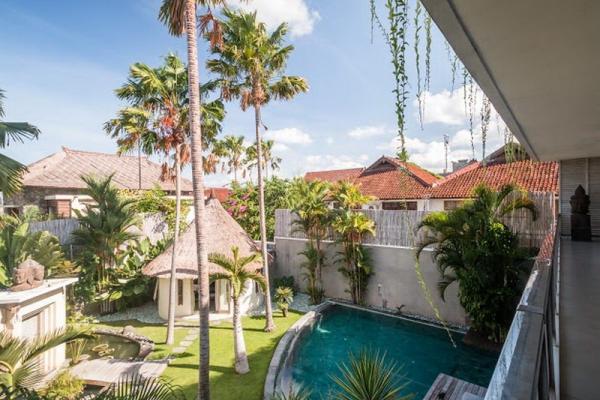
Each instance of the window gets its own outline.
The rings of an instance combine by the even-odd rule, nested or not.
[[[394,201],[390,202],[383,202],[382,205],[382,209],[385,210],[417,210],[417,202],[415,201]]]
[[[463,200],[444,200],[444,210],[447,211],[453,210],[461,206],[463,202]]]
[[[178,301],[178,305],[183,305],[183,288],[184,288],[182,279],[178,279],[177,282],[178,285],[177,290]]]

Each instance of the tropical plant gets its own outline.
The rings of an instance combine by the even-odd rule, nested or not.
[[[290,45],[285,46],[284,41],[287,31],[287,26],[284,22],[269,34],[265,24],[257,21],[256,14],[224,9],[222,25],[223,45],[212,47],[212,53],[217,57],[206,62],[208,70],[218,75],[217,84],[221,89],[221,95],[226,100],[239,99],[241,107],[244,111],[250,107],[254,107],[257,157],[257,166],[261,239],[261,252],[263,260],[263,269],[267,283],[265,293],[266,331],[272,331],[275,326],[273,321],[269,283],[269,268],[268,264],[266,220],[264,196],[264,185],[262,173],[263,150],[260,126],[263,122],[261,116],[261,109],[271,100],[290,100],[297,94],[308,91],[308,84],[303,77],[283,75],[286,62],[294,47]]]
[[[189,126],[188,75],[186,66],[175,54],[169,54],[165,58],[163,67],[154,68],[142,63],[137,63],[131,66],[127,82],[115,91],[118,97],[129,102],[130,106],[120,111],[119,117],[108,122],[105,126],[106,131],[118,140],[120,153],[131,149],[134,142],[138,142],[138,148],[142,147],[146,153],[162,153],[168,161],[163,162],[161,180],[175,180],[175,214],[173,247],[177,246],[180,231],[181,199],[181,169],[190,162]],[[175,275],[177,250],[172,251],[167,333],[166,344],[173,344],[177,285]],[[216,135],[220,129],[220,121],[225,117],[222,102],[217,101],[210,106],[203,109],[203,121],[213,121],[204,130],[204,140],[210,139],[207,143],[213,142]],[[207,159],[205,163],[208,169],[212,160]]]
[[[291,387],[288,393],[279,392],[274,395],[270,400],[310,400],[312,392],[305,387],[301,386],[299,387]]]
[[[337,241],[342,247],[341,255],[342,266],[338,270],[345,276],[349,283],[349,292],[354,303],[359,304],[364,302],[364,294],[366,290],[369,277],[373,274],[369,251],[362,243],[365,236],[370,235],[375,235],[375,224],[368,216],[357,210],[372,200],[372,197],[362,194],[356,185],[348,182],[340,182],[333,187],[331,196],[339,208],[335,209],[334,215],[331,225],[333,229],[338,235]]]
[[[40,133],[38,128],[26,122],[9,122],[1,120],[5,117],[3,102],[5,97],[4,90],[0,89],[0,148],[5,148],[9,146],[11,141],[21,143],[25,140],[37,139]],[[10,196],[21,190],[22,184],[21,180],[23,173],[27,171],[27,167],[15,160],[0,153],[0,190],[4,196]]]
[[[69,328],[59,329],[31,340],[14,337],[6,330],[0,332],[0,384],[12,390],[16,388],[25,388],[34,386],[41,378],[40,364],[38,356],[58,346],[69,342],[73,340],[84,338],[90,338],[93,336],[87,332],[89,331],[76,328],[68,327]]]
[[[63,370],[54,378],[50,382],[45,388],[40,391],[40,394],[50,399],[57,400],[75,400],[79,399],[85,388],[85,381],[74,376],[67,370]]]
[[[161,214],[168,226],[170,235],[174,233],[176,217],[176,201],[167,195],[168,194],[157,185],[152,189],[133,193],[129,191],[124,194],[133,198],[136,200],[132,205],[133,210],[138,213]],[[182,199],[180,206],[180,214],[184,216],[188,215],[191,202]],[[187,227],[186,222],[180,222],[180,233],[184,231]]]
[[[287,317],[289,306],[294,300],[294,293],[292,287],[287,287],[281,286],[276,288],[275,293],[275,299],[280,310],[281,310],[284,317]]]
[[[208,36],[212,47],[220,46],[222,41],[220,24],[212,16],[209,6],[223,4],[224,0],[163,0],[159,12],[159,20],[167,26],[170,34],[180,37],[185,34],[187,41],[188,74],[189,120],[191,139],[191,152],[195,227],[197,242],[198,276],[200,349],[198,374],[199,374],[197,398],[201,400],[206,400],[210,399],[209,372],[209,311],[210,302],[209,293],[209,269],[206,249],[207,237],[203,224],[205,216],[204,189],[204,169],[202,151],[203,135],[200,115],[197,110],[201,107],[201,100],[199,82],[197,39],[197,6],[208,6],[209,10],[201,19],[201,27],[206,29],[212,21],[212,34]]]
[[[282,160],[280,157],[274,155],[273,152],[274,140],[267,140],[262,142],[262,158],[261,167],[265,172],[265,179],[269,179],[269,168],[273,171],[278,170]],[[255,143],[246,149],[246,157],[245,162],[247,170],[251,172],[253,168],[257,168],[258,162],[258,155],[257,144]]]
[[[401,382],[400,375],[400,371],[395,362],[388,362],[385,355],[378,351],[363,350],[357,355],[351,354],[348,364],[344,363],[338,364],[339,374],[331,377],[337,387],[337,391],[333,394],[332,398],[338,400],[405,400],[412,399],[413,395],[400,395],[406,386],[406,382]]]
[[[88,301],[98,294],[106,292],[110,284],[109,270],[117,265],[118,258],[124,251],[124,245],[132,242],[138,237],[130,229],[138,224],[137,216],[132,207],[134,200],[124,198],[112,183],[112,174],[107,177],[98,179],[90,176],[81,177],[86,184],[83,194],[90,196],[93,201],[85,205],[85,211],[75,210],[80,226],[72,234],[74,244],[82,246],[82,250],[78,258],[78,263],[81,269],[80,279],[76,286],[76,292],[81,301]]]
[[[521,292],[523,274],[526,270],[527,251],[519,247],[517,236],[502,221],[503,217],[519,209],[528,209],[536,217],[534,204],[525,193],[518,191],[514,185],[507,185],[496,191],[482,185],[474,189],[474,199],[449,212],[438,212],[427,215],[419,225],[425,232],[425,237],[419,245],[417,252],[417,258],[426,246],[435,245],[434,255],[441,277],[438,286],[443,300],[446,289],[455,282],[459,284],[458,296],[460,302],[470,317],[474,329],[494,341],[501,342],[505,336],[509,327]]]
[[[258,192],[257,186],[251,182],[245,182],[237,185],[234,181],[231,187],[231,193],[224,206],[232,216],[253,239],[260,240],[260,220]],[[273,177],[265,181],[264,193],[267,235],[268,240],[273,240],[275,228],[275,210],[287,207],[287,201],[290,185],[290,181],[276,177]]]
[[[11,282],[11,278],[14,270],[19,264],[29,258],[31,258],[44,266],[47,270],[47,276],[51,273],[53,269],[58,268],[65,260],[58,238],[46,231],[29,232],[29,223],[15,217],[5,215],[0,218],[0,285],[7,285]]]
[[[307,259],[303,266],[306,270],[305,278],[308,282],[308,291],[314,305],[321,302],[324,294],[322,286],[322,273],[325,257],[322,247],[322,242],[327,236],[332,216],[327,201],[330,195],[331,186],[328,182],[317,180],[307,181],[303,179],[296,179],[290,188],[289,205],[290,209],[298,217],[294,222],[294,229],[302,231],[308,239],[306,249],[300,253]]]
[[[112,384],[93,397],[96,400],[186,400],[185,395],[181,388],[159,377],[150,378],[146,378],[139,374],[133,374],[127,376]],[[51,394],[40,393],[26,388],[20,388],[12,389],[0,384],[0,398],[8,400],[60,400],[64,397],[57,397]],[[89,399],[89,395],[85,393],[73,398],[73,400],[84,400]]]
[[[234,173],[234,182],[238,183],[238,171],[241,171],[243,176],[245,173],[244,156],[246,153],[246,147],[244,144],[244,136],[235,136],[229,135],[224,137],[222,142],[224,158],[227,160],[223,162],[223,167],[227,166],[227,173],[229,174]]]
[[[283,277],[274,278],[274,281],[273,285],[275,289],[275,290],[280,287],[288,287],[292,289],[293,291],[297,291],[296,290],[295,280],[293,276],[281,276]]]
[[[240,256],[238,247],[231,247],[232,257],[217,253],[211,253],[209,256],[209,261],[221,267],[223,272],[211,273],[211,280],[226,280],[230,283],[231,297],[233,304],[233,322],[235,365],[235,371],[239,374],[244,374],[249,372],[249,368],[243,332],[239,300],[241,295],[247,290],[247,284],[251,281],[257,282],[261,286],[263,290],[266,288],[266,280],[260,273],[256,272],[252,269],[252,264],[260,263],[260,256],[257,252],[244,257]]]

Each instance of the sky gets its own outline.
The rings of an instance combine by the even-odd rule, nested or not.
[[[68,0],[53,2],[42,0],[2,0],[0,7],[3,22],[0,26],[0,88],[5,90],[6,121],[26,121],[37,126],[42,133],[37,141],[11,145],[4,153],[27,164],[58,151],[63,146],[79,150],[116,152],[116,144],[103,131],[103,123],[112,118],[124,104],[115,97],[114,90],[126,81],[129,66],[137,61],[159,67],[163,56],[173,51],[186,59],[185,39],[172,37],[157,19],[160,0],[106,0],[99,2]],[[275,152],[283,161],[277,174],[283,177],[293,177],[311,170],[350,168],[369,165],[382,155],[394,155],[397,150],[392,71],[388,50],[382,36],[376,31],[371,39],[369,0],[230,0],[230,7],[256,10],[259,19],[272,29],[284,21],[289,25],[288,42],[296,47],[288,62],[286,74],[305,76],[311,88],[291,101],[269,103],[263,111],[263,122],[268,128],[265,137],[276,142]],[[444,39],[434,27],[432,46],[431,91],[424,93],[424,125],[419,124],[414,51],[408,50],[409,93],[406,112],[406,135],[410,161],[436,172],[442,172],[445,164],[443,134],[450,137],[449,161],[471,157],[471,139],[468,122],[469,118],[464,109],[462,78],[458,76],[453,89],[451,68]],[[252,111],[242,112],[237,102],[227,103],[227,114],[222,135],[243,135],[249,143],[254,141],[254,116]],[[487,153],[503,144],[503,124],[492,116],[487,142]],[[224,174],[207,175],[207,184],[215,186],[224,185],[232,178]],[[480,121],[478,111],[475,115],[475,142],[477,157],[481,156]],[[207,44],[202,43],[199,49],[200,60],[208,58]],[[379,13],[383,16],[383,3],[378,1]],[[201,81],[208,77],[201,69]]]

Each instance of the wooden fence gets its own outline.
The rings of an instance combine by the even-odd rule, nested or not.
[[[376,245],[404,247],[415,247],[423,237],[424,232],[418,232],[418,226],[421,221],[429,212],[425,211],[391,210],[360,210],[375,222],[376,232],[375,236],[368,236],[364,243]],[[555,199],[553,193],[530,193],[529,197],[535,203],[538,217],[535,221],[527,210],[520,210],[510,214],[503,218],[504,223],[514,232],[518,234],[521,245],[529,247],[540,247],[542,242],[549,231],[556,217]],[[275,237],[286,238],[306,238],[305,234],[293,223],[297,218],[291,210],[278,209],[275,216]],[[334,240],[333,232],[330,232],[327,239]]]
[[[80,227],[80,225],[77,219],[72,218],[68,219],[59,219],[29,223],[29,232],[47,231],[56,236],[62,245],[70,245],[73,243],[72,232]],[[167,232],[168,228],[163,218],[160,214],[148,214],[142,216],[140,226],[131,229],[133,232],[143,237],[149,238],[152,243],[162,239]]]

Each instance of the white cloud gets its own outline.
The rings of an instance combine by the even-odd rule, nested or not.
[[[290,34],[296,37],[306,35],[312,33],[315,23],[320,20],[320,16],[318,12],[310,9],[304,0],[253,0],[249,1],[243,0],[232,0],[227,3],[232,8],[247,11],[256,11],[258,19],[266,24],[268,28],[273,29],[283,22],[288,23]]]
[[[310,155],[306,156],[304,165],[305,171],[342,169],[362,167],[368,156],[362,154],[357,160],[357,157],[348,155],[336,155],[326,154],[324,155]]]
[[[334,141],[333,137],[330,136],[326,138],[326,143],[330,145],[331,145],[335,142]]]
[[[290,147],[285,144],[281,143],[274,143],[273,147],[273,151],[276,152],[285,152],[291,149],[290,148]]]
[[[424,106],[424,113],[423,120],[424,124],[435,123],[439,123],[451,125],[462,125],[468,123],[469,116],[465,109],[465,85],[452,91],[445,89],[437,93],[423,92],[421,96]],[[481,90],[474,86],[474,118],[479,121],[483,98]],[[419,103],[418,99],[413,99],[413,105],[415,108],[415,117],[418,118],[418,111]],[[470,93],[469,87],[466,87],[468,97]],[[496,112],[492,109],[492,115]]]
[[[265,138],[273,140],[277,142],[288,144],[300,144],[304,145],[312,143],[312,137],[307,133],[298,128],[284,128],[282,129],[274,130],[270,130],[265,134]]]
[[[348,136],[355,139],[361,139],[384,135],[386,132],[385,126],[381,125],[379,126],[367,126],[357,127],[351,130],[347,133],[347,137]]]

